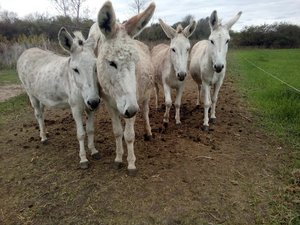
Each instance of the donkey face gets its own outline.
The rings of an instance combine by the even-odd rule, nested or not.
[[[175,30],[170,26],[166,24],[160,19],[159,20],[162,28],[166,34],[171,40],[170,48],[171,50],[171,57],[172,63],[174,67],[176,75],[179,81],[183,81],[187,75],[187,66],[189,55],[190,47],[190,43],[188,39],[193,33],[194,32],[196,27],[196,22],[193,20],[184,30],[180,24],[177,26],[177,30]]]
[[[97,63],[98,73],[98,78],[104,92],[112,97],[116,102],[117,108],[121,115],[126,118],[133,117],[138,112],[139,108],[136,95],[136,86],[135,67],[139,57],[138,51],[135,42],[132,38],[140,33],[141,31],[147,24],[151,18],[154,12],[155,4],[153,3],[143,12],[138,15],[133,17],[123,24],[116,23],[116,17],[111,2],[106,1],[98,13],[98,25],[101,32],[101,41]]]
[[[223,69],[225,67],[226,61],[226,57],[228,48],[228,44],[230,40],[229,31],[232,26],[236,23],[242,13],[243,12],[240,12],[226,24],[224,25],[221,24],[221,20],[219,20],[217,15],[217,11],[216,10],[211,14],[209,22],[211,29],[211,34],[209,38],[210,43],[209,45],[209,49],[211,56],[213,64],[213,68],[215,72],[220,73]]]
[[[73,33],[76,37],[74,40],[65,28],[61,28],[61,29],[58,35],[60,46],[65,50],[70,53],[69,68],[69,73],[73,78],[77,86],[81,93],[83,99],[87,107],[91,110],[97,109],[100,103],[100,99],[98,95],[97,81],[96,60],[95,56],[91,47],[94,45],[93,41],[89,38],[86,42],[83,38],[81,32]]]

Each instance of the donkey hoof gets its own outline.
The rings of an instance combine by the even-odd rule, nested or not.
[[[89,168],[88,162],[81,162],[80,165],[81,169],[88,169],[88,166]]]
[[[176,129],[181,129],[182,128],[182,124],[181,123],[177,123],[179,124],[176,124]]]
[[[94,154],[93,153],[92,158],[97,160],[101,159],[101,156],[99,152],[98,152]]]
[[[144,141],[153,141],[154,140],[153,135],[149,135],[148,137],[148,135],[144,135]]]
[[[166,129],[168,127],[168,123],[164,122],[163,121],[163,125]]]
[[[46,141],[42,141],[43,146],[44,145],[48,145],[49,144],[48,140],[44,140]]]
[[[119,170],[117,169],[121,168],[122,162],[115,162],[113,166],[114,169]]]
[[[202,128],[203,131],[209,131],[209,126],[203,125]]]
[[[196,109],[200,109],[200,105],[196,105]]]
[[[128,171],[128,175],[131,177],[135,177],[137,172],[137,170],[135,169],[129,169]]]
[[[210,123],[215,124],[216,124],[216,118],[210,118]]]

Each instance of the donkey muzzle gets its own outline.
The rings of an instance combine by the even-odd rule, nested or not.
[[[218,73],[219,73],[223,70],[224,66],[224,64],[214,64],[214,70]]]
[[[87,105],[89,108],[89,109],[93,111],[94,110],[95,110],[99,107],[101,100],[99,96],[96,97],[88,99],[87,104]]]
[[[186,79],[187,73],[185,72],[179,72],[178,74],[177,72],[177,77],[179,81],[184,81],[185,77]]]

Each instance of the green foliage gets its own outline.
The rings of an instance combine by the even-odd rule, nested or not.
[[[253,109],[259,121],[265,126],[268,131],[283,137],[289,136],[288,141],[292,143],[299,143],[300,137],[300,93],[289,87],[283,83],[275,79],[258,68],[259,67],[278,78],[300,90],[300,73],[298,72],[300,49],[293,49],[291,50],[248,50],[229,52],[229,73],[240,77],[238,80],[238,84],[245,94],[245,96],[254,107]],[[257,68],[244,59],[245,58],[250,61],[257,66]]]
[[[268,48],[299,48],[300,44],[300,28],[299,26],[286,23],[275,23],[270,25],[266,24],[258,26],[253,26],[245,27],[237,36],[236,45],[243,46],[256,46]]]

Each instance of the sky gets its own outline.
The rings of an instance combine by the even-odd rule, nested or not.
[[[217,10],[218,17],[223,19],[223,24],[236,15],[239,11],[243,12],[239,20],[231,29],[235,31],[240,31],[246,26],[268,24],[272,24],[275,22],[285,22],[295,24],[300,26],[300,0],[253,0],[249,1],[237,0],[212,0],[208,1],[198,0],[183,0],[179,1],[173,0],[161,0],[159,1],[154,1],[156,5],[156,9],[151,23],[158,23],[158,18],[161,18],[165,22],[170,25],[180,21],[187,15],[190,14],[194,16],[196,20],[210,16],[213,10]],[[40,13],[47,13],[51,16],[57,15],[57,12],[51,4],[50,0],[0,0],[0,10],[5,10],[17,13],[20,19],[28,14],[37,12]],[[128,5],[134,0],[111,0],[117,17],[121,22],[129,18],[134,15],[131,11]],[[103,0],[86,0],[83,6],[88,6],[93,12],[91,19],[95,20],[99,10],[105,1]]]

